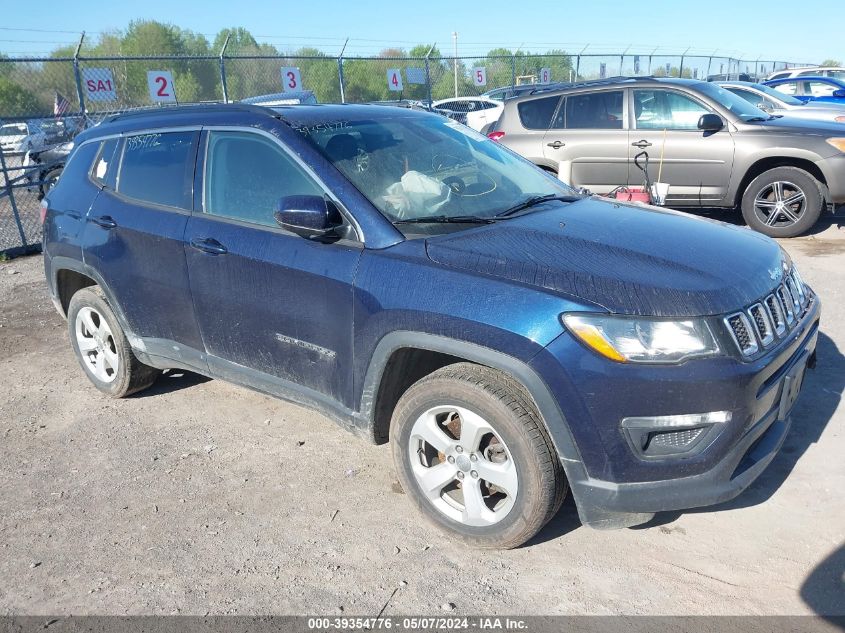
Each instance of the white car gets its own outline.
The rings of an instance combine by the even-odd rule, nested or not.
[[[503,102],[483,96],[476,97],[458,97],[436,101],[432,103],[432,107],[455,114],[455,118],[477,131],[481,131],[483,127],[498,120],[504,108]]]
[[[46,135],[36,123],[32,122],[18,122],[16,123],[8,123],[0,126],[0,148],[3,152],[15,154],[24,154],[30,151],[42,149],[46,143]]]
[[[767,76],[766,81],[778,79],[806,76],[825,76],[845,80],[845,67],[825,66],[827,67],[807,67],[788,69],[773,72]]]

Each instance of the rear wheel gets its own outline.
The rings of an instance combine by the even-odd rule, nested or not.
[[[820,183],[809,173],[801,169],[793,167],[779,167],[765,172],[753,180],[746,189],[742,199],[742,214],[749,227],[771,237],[792,237],[800,235],[814,226],[818,219],[824,202]]]
[[[401,398],[395,409],[391,425],[391,437],[394,461],[401,484],[414,504],[433,524],[474,547],[512,549],[533,537],[559,509],[567,490],[565,477],[548,435],[531,400],[520,385],[508,376],[486,367],[460,362],[439,370],[415,383]]]
[[[78,361],[93,384],[101,391],[115,398],[120,398],[144,389],[153,384],[161,371],[141,363],[134,355],[113,311],[99,288],[94,286],[81,289],[71,298],[68,310],[68,324],[71,344]]]

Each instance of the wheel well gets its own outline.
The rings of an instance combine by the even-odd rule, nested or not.
[[[434,351],[416,348],[401,348],[393,352],[385,366],[378,389],[374,410],[374,439],[379,445],[388,441],[391,417],[398,401],[408,388],[420,379],[445,366],[467,360],[456,356]]]
[[[758,161],[751,166],[744,176],[737,190],[735,200],[736,206],[740,206],[745,191],[751,181],[763,173],[771,169],[779,167],[795,167],[803,170],[809,173],[821,183],[826,186],[827,184],[823,174],[816,164],[811,161],[804,159],[789,157],[770,157]]]
[[[58,270],[57,277],[57,288],[58,296],[64,313],[66,316],[70,301],[74,294],[83,288],[97,285],[93,279],[83,274],[73,270],[66,269]]]

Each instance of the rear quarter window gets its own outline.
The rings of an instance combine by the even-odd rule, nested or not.
[[[180,132],[150,133],[126,137],[123,146],[122,159],[118,177],[117,190],[122,195],[144,202],[189,210],[192,206],[192,192],[194,163],[196,152],[197,132]]]
[[[546,130],[550,127],[551,121],[557,107],[560,96],[549,97],[529,100],[522,102],[517,105],[518,114],[523,127],[527,129],[536,130]]]

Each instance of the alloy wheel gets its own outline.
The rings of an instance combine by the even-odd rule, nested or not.
[[[490,526],[503,520],[513,508],[519,488],[519,478],[514,460],[504,441],[491,424],[477,414],[465,408],[456,406],[438,406],[428,410],[418,417],[411,430],[408,447],[412,472],[423,495],[444,515],[467,526]]]
[[[75,322],[75,332],[78,349],[87,370],[100,381],[107,383],[114,381],[118,374],[119,364],[119,357],[113,333],[104,317],[92,307],[82,307],[77,314]]]
[[[807,207],[806,194],[796,185],[787,181],[777,181],[763,187],[756,195],[754,201],[754,213],[761,222],[767,226],[774,227],[785,227],[790,226],[798,222]]]

